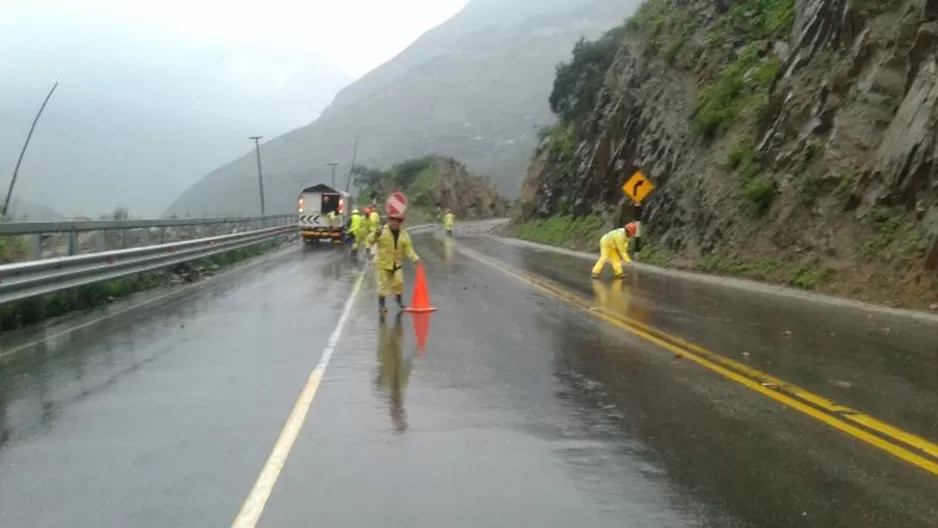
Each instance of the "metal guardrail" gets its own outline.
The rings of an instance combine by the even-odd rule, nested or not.
[[[125,220],[75,221],[53,222],[13,222],[0,224],[0,236],[40,234],[64,232],[83,232],[105,230],[118,230],[219,225],[232,224],[257,225],[284,220],[295,221],[296,213],[287,215],[276,215],[247,217],[188,219]]]
[[[26,242],[26,258],[34,260],[49,256],[74,255],[89,251],[102,251],[150,245],[153,240],[159,244],[176,241],[214,236],[247,230],[296,224],[296,214],[251,217],[188,219],[124,220],[47,222],[22,222],[0,223],[0,238],[17,238]]]
[[[54,258],[0,265],[0,305],[16,301],[153,270],[250,246],[281,236],[295,233],[296,225],[292,223],[237,233],[129,249],[99,252],[82,255]]]

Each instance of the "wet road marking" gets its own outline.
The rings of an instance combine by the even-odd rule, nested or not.
[[[363,271],[356,280],[335,328],[330,337],[319,361],[310,374],[260,474],[233,523],[231,528],[254,528],[257,524],[307,416],[322,379],[349,318],[365,276]]]
[[[509,276],[534,287],[565,303],[581,309],[610,324],[691,361],[720,375],[828,425],[835,429],[884,451],[897,458],[938,476],[938,445],[851,408],[840,405],[826,398],[742,364],[632,319],[601,308],[596,309],[581,297],[549,282],[503,264],[497,260],[458,244],[458,251]]]

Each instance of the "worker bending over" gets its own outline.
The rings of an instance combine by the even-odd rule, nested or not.
[[[451,210],[447,209],[443,217],[443,226],[445,231],[448,236],[452,236],[455,225],[455,218]]]
[[[627,253],[629,243],[636,235],[637,227],[635,223],[629,222],[622,228],[615,229],[603,235],[600,241],[600,256],[592,270],[592,277],[598,279],[607,261],[611,263],[616,278],[623,277],[622,262],[631,263],[631,259]]]
[[[402,295],[404,287],[402,262],[405,255],[412,261],[415,266],[419,264],[420,259],[414,250],[409,235],[402,225],[404,219],[403,215],[389,215],[387,224],[378,228],[369,238],[369,246],[373,245],[376,249],[375,270],[378,289],[379,310],[383,313],[387,313],[386,297],[394,292],[399,308],[405,308]]]

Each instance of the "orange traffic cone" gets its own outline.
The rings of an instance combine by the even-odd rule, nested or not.
[[[430,305],[429,296],[427,289],[425,274],[422,265],[418,265],[416,269],[415,284],[411,302],[411,306],[405,309],[406,312],[415,313],[427,313],[436,311],[436,308]]]
[[[431,313],[427,312],[422,313],[417,313],[413,314],[413,323],[417,344],[417,350],[418,356],[422,356],[424,351],[429,330]]]

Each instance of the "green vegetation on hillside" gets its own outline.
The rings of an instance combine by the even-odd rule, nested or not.
[[[518,237],[532,242],[558,246],[567,246],[573,248],[597,248],[602,232],[603,222],[601,217],[593,216],[574,217],[570,216],[555,216],[542,219],[537,219],[521,224],[518,228]]]
[[[21,260],[26,250],[26,242],[20,237],[16,237],[0,236],[0,264],[18,261]],[[0,216],[0,224],[4,221],[2,216]]]
[[[410,211],[408,216],[410,221],[419,220],[430,214],[429,210],[438,207],[431,194],[439,176],[434,168],[435,156],[428,156],[400,162],[387,170],[358,166],[353,168],[354,183],[358,191],[356,204],[367,204],[374,200],[382,201],[389,193],[397,191],[403,192],[408,198]]]
[[[571,59],[558,65],[556,69],[556,74],[549,100],[551,109],[563,122],[568,123],[582,119],[593,109],[605,76],[619,48],[621,39],[626,29],[620,26],[608,32],[596,41],[591,41],[581,38],[574,46]]]

